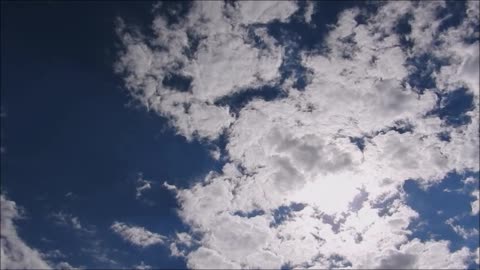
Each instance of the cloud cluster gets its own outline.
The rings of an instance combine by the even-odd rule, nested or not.
[[[247,30],[246,24],[264,24],[272,20],[285,21],[298,7],[292,2],[263,2],[259,4],[252,2],[240,2],[235,5],[218,2],[206,2],[204,3],[194,3],[186,18],[177,23],[169,24],[166,19],[160,16],[153,21],[152,28],[156,35],[151,41],[153,46],[149,46],[139,34],[127,32],[127,28],[121,20],[117,29],[125,47],[116,66],[116,71],[126,73],[125,81],[133,96],[142,102],[150,109],[169,118],[179,133],[190,139],[195,135],[203,138],[214,139],[234,121],[229,109],[213,105],[218,99],[252,87],[258,86],[278,79],[278,69],[282,61],[283,51],[272,39],[266,36],[265,30],[259,29],[255,35],[260,36],[266,48],[257,48]],[[172,76],[178,80],[186,81],[187,89],[167,83]]]
[[[280,78],[280,67],[287,57],[285,44],[269,34],[267,24],[273,21],[285,25],[300,11],[294,2],[258,2],[241,1],[236,3],[194,2],[188,13],[173,24],[158,15],[152,25],[153,37],[130,31],[124,23],[119,24],[118,32],[126,49],[121,52],[116,68],[125,75],[125,83],[132,96],[146,107],[169,119],[179,134],[187,138],[214,142],[223,133],[226,141],[225,150],[227,161],[221,172],[211,172],[203,181],[185,189],[167,185],[176,195],[180,205],[179,215],[191,228],[171,244],[172,255],[185,257],[190,268],[279,268],[283,266],[310,268],[464,268],[474,259],[474,251],[465,247],[451,251],[448,241],[411,239],[411,222],[419,214],[407,205],[402,187],[405,180],[412,179],[425,186],[437,184],[451,171],[479,171],[478,2],[466,2],[465,18],[458,25],[445,27],[439,14],[447,8],[443,2],[392,2],[376,4],[373,9],[353,8],[344,10],[326,35],[320,49],[300,52],[302,66],[308,70],[306,88],[301,90],[294,87],[291,78]],[[433,112],[442,106],[442,96],[461,88],[474,97],[472,109],[466,112],[471,121],[463,125],[450,125],[446,119]],[[264,86],[276,87],[286,95],[274,100],[251,99],[233,115],[231,106],[218,101],[246,91],[258,91]],[[424,87],[411,78],[419,75],[418,61],[425,58],[431,59],[431,73],[421,75],[433,82],[433,87]],[[315,7],[310,2],[302,15],[304,28],[314,29],[312,18]],[[397,25],[406,20],[410,31],[401,35]],[[117,231],[127,231],[126,225],[116,223]],[[447,141],[438,134],[450,134]]]

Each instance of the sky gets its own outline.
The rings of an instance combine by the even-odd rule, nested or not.
[[[391,269],[479,269],[479,114],[479,57],[479,1],[395,1],[387,2],[269,1],[121,2],[1,2],[1,125],[0,129],[1,269],[133,269],[233,269],[246,268],[291,269],[366,268]]]

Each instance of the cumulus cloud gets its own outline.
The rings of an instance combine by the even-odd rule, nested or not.
[[[322,49],[299,53],[301,65],[308,70],[308,84],[301,92],[279,74],[282,64],[288,56],[284,45],[269,34],[265,27],[268,22],[287,23],[298,8],[294,2],[266,2],[256,5],[251,2],[241,1],[233,4],[217,2],[195,2],[185,17],[170,25],[161,15],[155,18],[152,28],[155,34],[151,37],[133,33],[124,25],[119,25],[118,31],[125,47],[116,66],[132,96],[146,107],[167,118],[180,135],[213,143],[221,135],[225,135],[225,165],[221,171],[208,174],[204,180],[182,189],[165,182],[164,186],[175,193],[180,206],[179,215],[191,229],[169,245],[173,255],[185,257],[190,268],[279,268],[285,265],[302,268],[465,268],[470,262],[474,251],[465,247],[450,251],[448,241],[412,239],[411,221],[419,214],[407,204],[403,183],[410,178],[425,186],[438,184],[451,171],[479,171],[478,43],[464,41],[469,37],[478,38],[478,3],[468,2],[465,17],[460,24],[444,29],[438,13],[446,5],[441,2],[399,2],[377,3],[374,9],[351,8],[341,12],[325,37]],[[466,113],[473,120],[463,125],[453,126],[432,111],[438,108],[442,94],[454,91],[460,87],[476,97],[473,108]],[[233,115],[230,105],[218,101],[249,90],[255,92],[263,86],[275,87],[285,95],[274,100],[251,99]],[[422,57],[442,60],[429,76],[434,86],[428,88],[411,81],[411,77],[420,71],[415,61]],[[411,31],[404,38],[399,35],[397,25],[406,18]],[[186,89],[164,81],[175,74],[177,81],[188,81]],[[132,228],[122,223],[113,223],[112,230],[125,232]],[[312,4],[308,4],[304,20],[310,23],[314,10]],[[449,133],[449,140],[441,140],[439,133]],[[462,228],[451,223],[452,229],[462,234]],[[123,233],[129,240],[136,233]],[[357,19],[367,17],[362,23]]]
[[[8,200],[3,194],[0,195],[1,205],[1,238],[0,253],[1,257],[0,264],[0,269],[48,269],[52,268],[48,262],[42,258],[42,254],[37,250],[27,245],[19,236],[14,221],[22,217],[21,210],[14,201]]]
[[[194,2],[186,18],[181,22],[171,25],[162,17],[157,17],[151,27],[157,36],[152,40],[160,49],[149,47],[142,36],[127,32],[124,23],[120,21],[117,30],[125,46],[116,66],[116,71],[126,73],[125,82],[134,97],[150,109],[170,119],[180,134],[190,139],[195,135],[204,138],[215,139],[234,120],[228,108],[215,106],[214,102],[222,97],[276,80],[279,76],[278,69],[282,61],[283,51],[270,37],[263,35],[262,41],[266,47],[259,49],[254,45],[245,26],[251,24],[263,24],[273,20],[285,21],[297,8],[294,2],[250,1],[242,1],[229,5],[219,2]],[[191,82],[187,91],[180,91],[174,86],[162,83],[173,74]],[[233,69],[230,63],[236,63]]]
[[[146,229],[142,227],[136,226],[131,226],[121,222],[116,221],[110,227],[112,231],[119,235],[123,239],[128,242],[132,244],[143,248],[154,245],[163,244],[167,238],[165,236],[155,233],[151,232]]]

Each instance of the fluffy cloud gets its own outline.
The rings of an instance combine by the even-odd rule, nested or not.
[[[295,2],[263,2],[257,5],[242,1],[234,4],[215,2],[195,2],[185,17],[172,25],[159,15],[152,26],[155,35],[150,37],[134,34],[124,25],[119,25],[119,34],[125,46],[117,64],[117,70],[124,73],[125,82],[132,96],[148,108],[169,119],[178,133],[191,140],[196,138],[214,143],[221,134],[226,135],[225,164],[221,172],[212,172],[201,182],[184,189],[165,184],[176,195],[180,205],[179,215],[190,227],[190,232],[178,234],[170,246],[173,256],[184,256],[190,268],[279,268],[285,265],[303,268],[462,268],[467,266],[474,250],[466,248],[450,250],[448,241],[411,239],[411,222],[419,214],[407,205],[402,185],[406,179],[413,179],[425,186],[437,184],[451,171],[479,171],[478,102],[478,42],[467,42],[466,38],[478,38],[478,3],[468,2],[465,18],[459,25],[444,29],[438,14],[446,5],[441,2],[391,2],[379,4],[372,10],[354,8],[343,11],[325,37],[321,51],[300,52],[301,63],[309,72],[307,86],[301,91],[293,87],[288,78],[280,78],[280,68],[287,55],[283,44],[268,34],[264,24],[274,21],[287,23],[297,10]],[[473,109],[466,113],[473,120],[464,125],[452,126],[432,112],[439,107],[441,96],[460,87],[476,97]],[[262,86],[277,87],[285,96],[272,100],[252,99],[234,115],[229,105],[218,101],[249,90],[254,92]],[[433,90],[411,82],[411,77],[420,72],[416,62],[421,56],[441,61],[428,76],[434,83]],[[411,31],[402,38],[398,33],[397,25],[406,17]],[[304,17],[307,23],[311,21],[314,7],[308,3]],[[184,88],[167,82],[170,77],[187,82]],[[126,232],[130,227],[116,222],[111,229]],[[440,140],[439,133],[449,133],[449,140]],[[452,223],[452,229],[463,232]],[[366,17],[361,24],[357,18]]]
[[[166,237],[156,233],[151,232],[142,227],[134,226],[130,226],[124,223],[120,222],[115,222],[111,225],[111,229],[120,236],[126,241],[134,245],[142,247],[146,247],[154,245],[163,244],[166,239]]]
[[[145,43],[145,39],[141,34],[134,35],[126,31],[125,26],[121,20],[117,30],[125,46],[125,49],[116,65],[116,71],[126,73],[125,82],[134,97],[150,109],[170,118],[179,133],[190,139],[196,135],[203,138],[214,139],[234,121],[228,108],[214,106],[214,102],[222,97],[276,80],[279,76],[278,69],[282,62],[283,49],[275,44],[274,39],[256,31],[266,48],[259,49],[254,45],[254,41],[249,37],[246,25],[253,24],[263,24],[273,20],[285,21],[298,7],[292,2],[265,2],[244,1],[231,5],[215,1],[211,2],[194,2],[186,18],[181,22],[171,25],[162,17],[157,17],[151,27],[157,36],[151,41],[160,49],[151,48]],[[174,86],[163,84],[172,74],[190,82],[189,88],[179,92]],[[231,63],[236,63],[232,69]]]
[[[13,220],[21,218],[21,212],[18,206],[13,201],[9,200],[3,195],[0,195],[1,205],[1,239],[0,252],[1,262],[0,269],[48,269],[52,268],[47,261],[42,258],[41,253],[37,250],[28,246],[19,236]]]

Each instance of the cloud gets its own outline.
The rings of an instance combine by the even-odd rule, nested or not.
[[[55,269],[67,270],[82,269],[82,267],[75,267],[71,265],[67,262],[61,262],[56,264],[55,265]]]
[[[284,21],[298,8],[294,2],[278,2],[264,1],[260,2],[244,1],[231,5],[215,2],[194,2],[186,18],[181,22],[171,25],[162,17],[157,17],[153,24],[153,30],[157,36],[151,41],[166,50],[156,50],[143,43],[145,38],[126,31],[125,24],[120,21],[117,30],[125,47],[116,65],[116,71],[126,73],[125,82],[134,97],[150,109],[169,118],[179,133],[191,140],[195,135],[204,138],[215,139],[234,120],[228,107],[221,107],[213,105],[216,100],[253,87],[277,80],[279,76],[278,69],[282,63],[283,51],[272,38],[265,35],[258,36],[266,47],[260,50],[249,37],[245,25],[266,23],[272,20]],[[173,73],[191,80],[190,90],[180,91],[163,83]],[[234,61],[235,68],[230,67]]]
[[[141,263],[137,265],[133,266],[133,269],[144,270],[148,269],[152,269],[152,267],[150,267],[152,266],[145,264],[142,260]]]
[[[124,240],[132,244],[143,248],[154,245],[163,244],[167,238],[165,236],[155,233],[149,231],[142,227],[135,226],[131,226],[121,222],[116,221],[112,224],[110,228]]]
[[[237,8],[233,12],[240,17],[241,24],[266,23],[274,20],[285,21],[297,10],[297,6],[294,2],[290,1],[279,2],[263,1],[243,1],[235,4]]]
[[[239,269],[240,265],[232,262],[214,250],[203,247],[200,248],[192,252],[188,255],[188,260],[187,267],[191,268],[206,269]]]
[[[475,215],[479,214],[480,208],[480,193],[478,189],[474,191],[471,194],[472,197],[476,197],[476,200],[472,201],[471,204],[472,213],[470,214]]]
[[[180,233],[177,232],[175,237],[172,242],[171,240],[170,247],[171,255],[175,257],[185,257],[186,253],[185,250],[191,248],[194,243],[195,245],[194,239],[189,234],[184,232]]]
[[[478,238],[479,233],[478,229],[474,228],[468,229],[465,228],[460,225],[454,224],[455,220],[454,218],[448,218],[445,223],[451,227],[453,231],[459,235],[463,238],[466,239],[474,237],[476,237]]]
[[[47,252],[42,253],[42,257],[47,258],[66,258],[66,256],[63,252],[58,249],[54,249],[56,250],[51,250]]]
[[[378,268],[383,269],[402,269],[406,268],[415,269],[457,269],[465,267],[465,262],[468,257],[471,254],[467,248],[463,248],[455,252],[451,253],[448,247],[448,241],[431,241],[423,243],[417,240],[414,240],[404,245],[400,248],[401,252],[394,252],[381,259]]]
[[[152,186],[153,182],[145,179],[143,178],[143,174],[140,173],[138,178],[136,181],[136,198],[139,199],[140,199],[143,193],[148,190],[152,188]]]
[[[13,201],[9,200],[3,195],[0,195],[1,205],[1,244],[0,248],[1,260],[1,269],[48,269],[52,268],[49,263],[42,258],[41,253],[37,250],[28,246],[19,236],[14,221],[22,217],[20,208]]]
[[[170,244],[172,255],[185,257],[189,268],[278,268],[285,266],[304,268],[465,268],[470,262],[474,251],[465,247],[450,251],[448,240],[420,240],[413,237],[412,220],[418,218],[418,213],[407,205],[403,184],[408,178],[417,181],[423,186],[436,185],[451,171],[479,171],[478,102],[478,43],[464,40],[478,32],[478,5],[468,1],[465,17],[458,25],[442,29],[442,18],[436,17],[446,6],[440,2],[392,2],[375,4],[372,9],[354,8],[344,10],[328,31],[320,47],[310,51],[299,51],[300,65],[306,69],[307,84],[301,92],[293,86],[291,77],[281,79],[282,64],[289,56],[285,51],[297,40],[282,40],[270,35],[265,24],[274,21],[286,26],[297,9],[295,2],[262,2],[257,9],[252,9],[252,2],[240,2],[232,5],[216,2],[195,2],[186,16],[171,25],[160,15],[153,22],[154,35],[150,37],[128,31],[120,24],[118,31],[125,47],[116,64],[133,98],[160,115],[168,118],[178,133],[190,140],[196,139],[214,144],[220,135],[224,135],[226,145],[221,153],[226,162],[221,171],[209,173],[204,180],[187,188],[180,188],[165,182],[164,186],[175,193],[180,206],[179,215],[190,228],[188,241],[182,242],[179,237]],[[473,121],[454,127],[434,112],[441,104],[442,96],[461,87],[476,97],[473,107],[466,112]],[[285,95],[272,100],[250,99],[233,114],[229,103],[216,102],[237,94],[255,92],[263,86],[273,87]],[[433,87],[424,87],[411,79],[423,70],[416,64],[423,56],[438,64],[429,74]],[[186,90],[164,82],[172,73],[189,82]],[[398,26],[406,18],[411,31],[403,36],[399,35]],[[111,229],[124,232],[133,227],[115,222]],[[313,20],[314,9],[308,5],[305,22]],[[280,223],[275,215],[287,210]],[[441,133],[449,133],[449,141],[439,138]]]
[[[60,211],[58,212],[52,213],[50,216],[57,225],[59,225],[72,228],[75,230],[82,232],[89,233],[93,233],[94,231],[92,228],[88,229],[86,226],[82,225],[79,218],[70,214]]]
[[[304,18],[306,23],[310,24],[312,19],[312,16],[314,12],[315,6],[315,2],[313,1],[308,1],[307,4],[306,10],[304,14]]]

